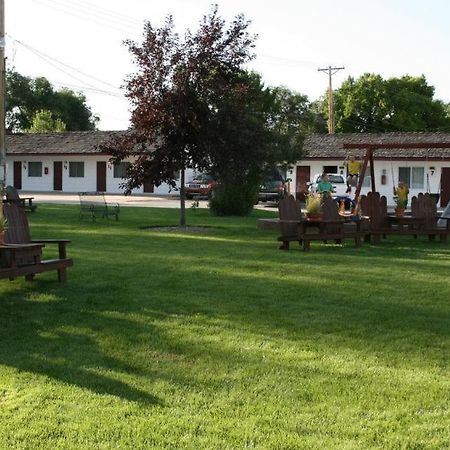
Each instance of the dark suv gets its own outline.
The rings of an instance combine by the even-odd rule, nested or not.
[[[263,182],[260,186],[260,189],[258,195],[258,201],[266,202],[269,201],[274,202],[278,202],[284,196],[285,192],[285,181],[281,174],[277,173],[274,173],[265,178]]]

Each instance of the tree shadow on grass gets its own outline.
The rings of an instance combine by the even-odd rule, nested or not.
[[[111,395],[127,400],[148,404],[161,405],[160,399],[146,391],[128,384],[118,379],[123,374],[139,375],[139,369],[131,366],[118,359],[106,356],[96,341],[91,329],[86,326],[86,322],[91,319],[71,305],[64,305],[66,299],[50,294],[53,283],[38,281],[32,288],[10,294],[0,302],[0,363],[28,372],[42,375],[89,390],[93,393]],[[98,316],[95,318],[97,330],[107,330],[112,327],[110,318],[105,320]],[[133,333],[133,323],[122,324],[128,333]],[[40,292],[47,292],[43,301],[37,300]]]
[[[252,361],[252,355],[233,357],[232,350],[206,343],[200,339],[188,342],[169,337],[164,325],[153,326],[154,318],[170,327],[175,316],[187,321],[198,315],[227,327],[269,339],[281,337],[297,345],[312,343],[320,350],[326,352],[348,349],[376,357],[388,364],[407,355],[411,364],[443,362],[438,340],[447,340],[450,333],[450,319],[446,313],[445,290],[436,289],[436,270],[440,278],[449,264],[443,264],[448,246],[423,243],[407,249],[403,240],[363,248],[315,246],[309,256],[300,251],[279,252],[272,236],[267,238],[251,232],[245,237],[225,233],[216,237],[159,235],[143,241],[141,235],[123,236],[127,243],[124,261],[116,246],[104,246],[103,235],[96,251],[88,241],[81,243],[76,250],[81,262],[74,267],[68,284],[63,286],[41,279],[23,289],[8,289],[8,298],[0,303],[0,362],[22,370],[40,374],[102,394],[110,394],[127,400],[156,404],[162,402],[146,391],[117,380],[121,374],[129,374],[137,381],[140,377],[169,379],[188,386],[196,385],[197,380],[179,370],[171,373],[172,366],[150,370],[148,366],[137,367],[105,354],[117,354],[117,345],[132,348],[143,334],[147,337],[149,351],[186,356],[194,360],[207,353],[210,358],[245,364]],[[116,347],[105,353],[96,340],[96,333],[109,336]],[[419,298],[416,292],[432,292],[435,298]],[[132,320],[133,315],[140,316],[142,323]],[[399,278],[397,271],[406,275]]]

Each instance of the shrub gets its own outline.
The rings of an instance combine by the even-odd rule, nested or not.
[[[244,183],[242,184],[235,184],[231,185],[227,184],[220,184],[215,189],[209,203],[210,210],[213,215],[220,216],[233,215],[242,216],[249,215],[253,209],[257,196],[258,185],[250,183]]]

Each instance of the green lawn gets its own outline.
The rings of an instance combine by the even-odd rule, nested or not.
[[[304,254],[295,244],[288,253],[277,250],[276,234],[256,231],[256,218],[211,218],[206,210],[189,211],[189,223],[212,227],[204,234],[178,234],[143,230],[142,226],[177,224],[177,210],[123,208],[119,222],[78,220],[78,207],[46,205],[30,216],[34,237],[62,237],[74,240],[68,251],[75,263],[64,286],[56,282],[56,273],[39,274],[34,282],[0,280],[0,449],[242,449],[246,448],[269,449],[442,449],[450,447],[450,245],[405,238],[390,238],[382,244],[355,249],[350,242],[344,248],[313,243],[311,254]]]

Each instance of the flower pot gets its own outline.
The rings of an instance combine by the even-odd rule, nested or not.
[[[306,217],[311,220],[320,220],[322,217],[322,213],[312,213],[306,212]]]
[[[5,231],[3,230],[1,231],[0,232],[0,245],[4,245],[4,239]]]
[[[395,213],[397,217],[404,217],[405,213],[405,208],[397,208],[399,207],[395,208]]]

